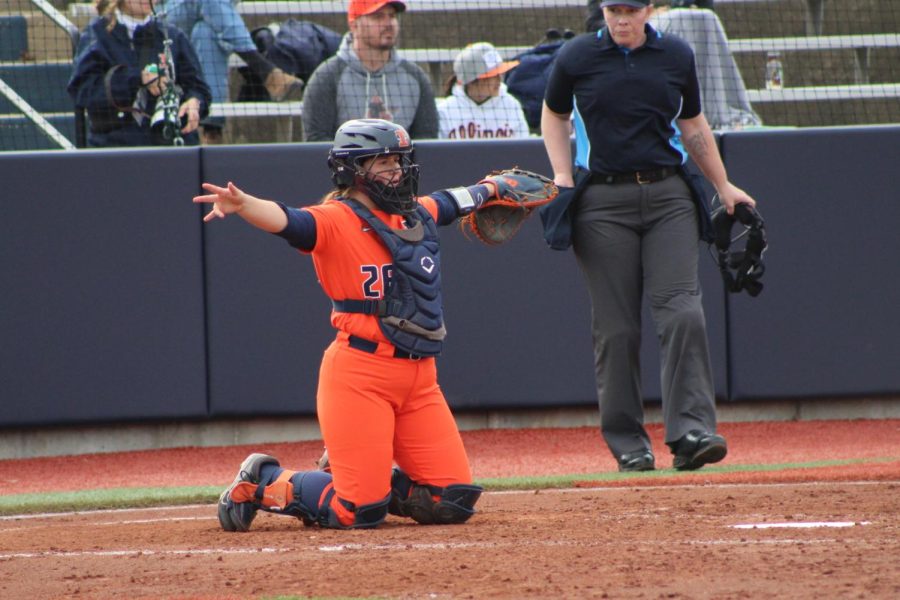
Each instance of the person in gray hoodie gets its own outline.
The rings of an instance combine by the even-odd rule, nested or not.
[[[303,102],[302,122],[305,141],[331,141],[341,123],[358,118],[375,118],[391,121],[404,127],[413,139],[437,138],[438,134],[438,118],[433,88],[427,74],[416,64],[399,57],[395,49],[400,29],[398,14],[406,9],[405,3],[394,0],[351,0],[348,7],[349,32],[345,35],[337,54],[319,65],[308,81]]]

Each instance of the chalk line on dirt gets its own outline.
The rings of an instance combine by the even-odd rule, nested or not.
[[[845,521],[841,522],[794,522],[772,523],[736,524],[728,527],[738,529],[760,529],[783,528],[842,528],[867,525],[872,523],[868,521]]]
[[[148,511],[183,510],[187,510],[201,508],[207,508],[212,505],[206,504],[196,504],[192,505],[180,505],[149,507],[123,508],[113,509],[102,509],[77,511],[25,514],[0,516],[0,521],[9,520],[32,519],[62,517],[68,517],[76,515],[117,514],[122,513]]]
[[[177,555],[181,556],[196,555],[264,554],[308,552],[334,553],[347,552],[397,552],[468,549],[496,549],[525,546],[542,547],[566,546],[575,547],[595,547],[618,546],[622,543],[618,540],[600,541],[572,541],[560,540],[526,541],[519,540],[507,542],[471,542],[372,544],[348,543],[302,548],[206,548],[155,550],[149,549],[132,549],[81,551],[51,551],[0,553],[0,560],[39,558],[62,558],[134,556],[147,555]],[[724,539],[661,541],[657,540],[639,541],[630,541],[629,544],[660,546],[664,545],[719,546],[814,544],[836,544],[838,539],[828,538],[810,539],[798,538],[794,539],[729,540]],[[841,544],[847,544],[850,540],[841,540]]]

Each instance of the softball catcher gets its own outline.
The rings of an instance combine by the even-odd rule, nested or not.
[[[328,454],[329,470],[295,471],[283,468],[275,457],[253,453],[244,460],[232,484],[222,493],[217,507],[220,524],[227,531],[248,531],[258,510],[283,514],[328,528],[370,528],[379,525],[389,512],[425,524],[464,524],[473,514],[483,488],[473,484],[468,459],[455,422],[437,380],[435,361],[446,333],[442,313],[438,228],[501,200],[514,184],[490,176],[475,185],[444,190],[417,198],[419,169],[405,128],[381,119],[349,120],[338,129],[327,160],[335,187],[318,205],[298,209],[248,195],[230,182],[224,187],[203,183],[208,194],[195,197],[193,202],[213,204],[204,222],[236,213],[251,225],[284,238],[291,246],[312,257],[319,282],[333,303],[331,321],[338,334],[325,352],[321,363],[317,397],[317,415]],[[515,185],[527,185],[523,174]]]

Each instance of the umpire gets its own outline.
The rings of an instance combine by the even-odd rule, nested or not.
[[[588,285],[591,302],[596,379],[602,433],[622,472],[655,469],[654,455],[644,426],[639,358],[642,295],[647,295],[661,347],[662,399],[666,442],[674,456],[673,467],[689,471],[722,460],[727,452],[726,440],[716,433],[715,397],[698,273],[698,225],[707,209],[685,181],[682,166],[690,156],[714,187],[729,214],[737,203],[756,204],[749,195],[729,182],[712,133],[703,114],[693,52],[685,42],[674,36],[660,34],[647,23],[653,10],[649,0],[601,0],[606,26],[595,33],[582,34],[562,47],[546,88],[541,127],[555,182],[562,188],[574,186],[576,175],[584,191],[571,205],[573,250]],[[573,165],[570,135],[573,110],[576,152]]]

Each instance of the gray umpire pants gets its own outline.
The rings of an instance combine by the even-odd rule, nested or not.
[[[652,447],[645,429],[640,378],[641,302],[646,293],[660,344],[661,360],[662,405],[666,443],[674,442],[690,430],[716,431],[714,391],[705,322],[697,270],[699,250],[697,212],[686,183],[677,175],[652,184],[591,184],[579,200],[573,228],[573,246],[579,265],[587,281],[592,307],[592,326],[596,379],[602,434],[614,456]]]

